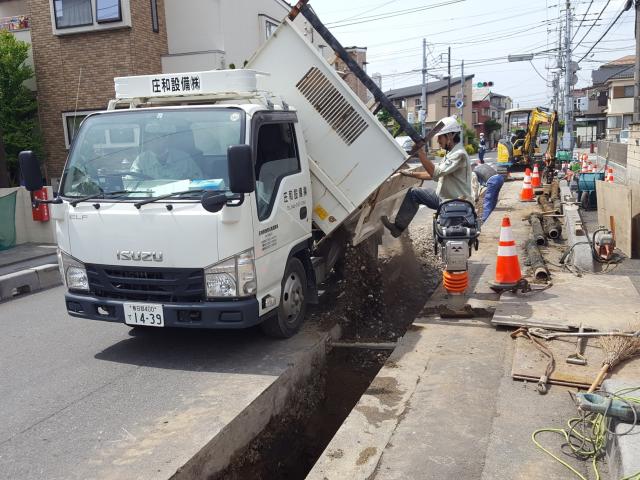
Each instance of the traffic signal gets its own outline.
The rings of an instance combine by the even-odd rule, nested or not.
[[[479,82],[476,84],[477,88],[487,87],[491,87],[495,84],[491,81],[487,81],[483,82]]]

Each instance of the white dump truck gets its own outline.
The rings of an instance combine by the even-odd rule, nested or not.
[[[336,72],[287,20],[243,69],[115,78],[115,97],[105,111],[87,116],[73,142],[50,217],[55,221],[61,271],[66,287],[65,301],[70,316],[148,327],[243,328],[262,323],[267,333],[285,338],[294,334],[303,322],[306,304],[317,299],[317,287],[343,252],[345,243],[377,242],[381,232],[380,216],[393,214],[413,180],[396,173],[409,157]],[[39,168],[32,152],[22,152],[20,161],[27,189],[39,189]]]

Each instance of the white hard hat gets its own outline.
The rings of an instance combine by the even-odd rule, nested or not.
[[[449,117],[445,117],[439,121],[444,125],[441,130],[436,135],[444,135],[450,133],[461,133],[461,127],[457,120],[455,116],[451,116]]]

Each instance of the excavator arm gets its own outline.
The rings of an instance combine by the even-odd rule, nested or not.
[[[550,123],[551,117],[549,113],[537,108],[533,108],[529,118],[529,122],[525,138],[523,152],[527,163],[529,163],[534,154],[534,142],[537,137],[540,125]]]

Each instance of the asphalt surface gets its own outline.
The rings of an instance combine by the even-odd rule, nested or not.
[[[221,430],[292,365],[298,353],[309,349],[319,338],[312,325],[290,340],[276,341],[264,337],[259,330],[223,332],[154,330],[146,334],[131,336],[126,325],[71,318],[65,311],[62,286],[0,304],[0,322],[3,334],[0,338],[0,397],[2,417],[0,424],[0,479],[167,478],[214,435]]]

